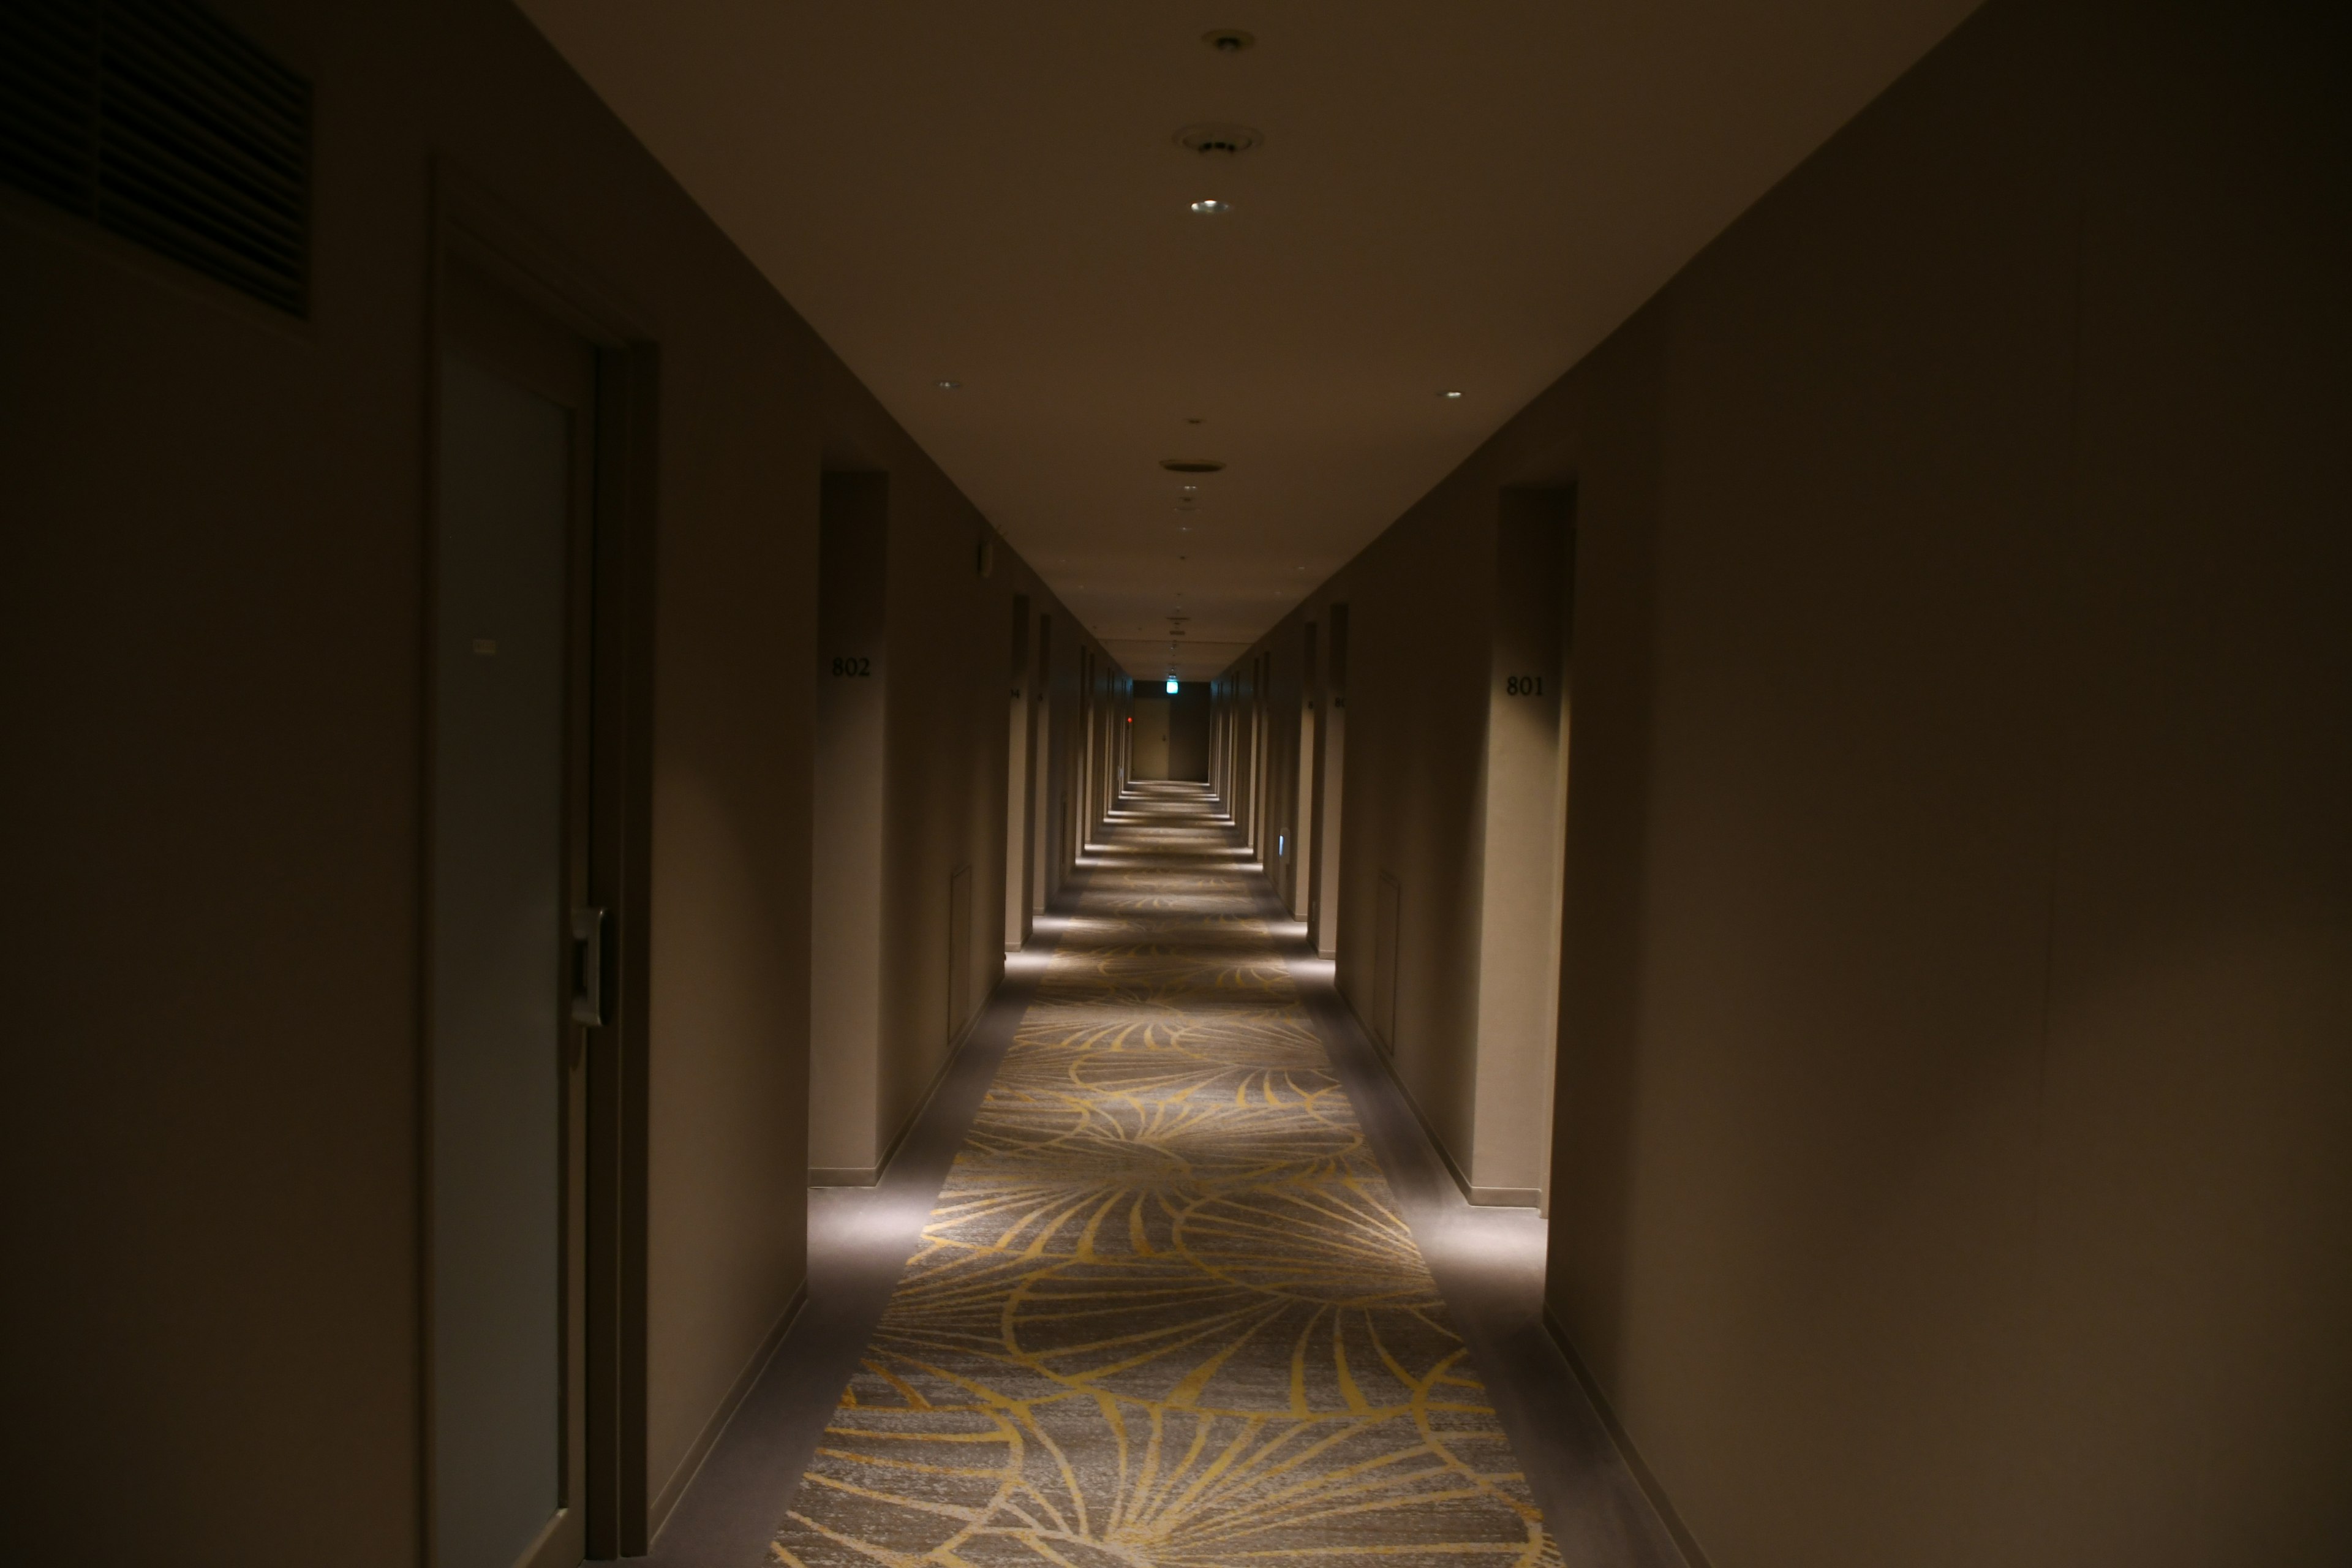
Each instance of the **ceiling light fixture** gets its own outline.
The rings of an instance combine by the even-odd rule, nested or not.
[[[959,381],[950,379],[940,379],[935,384],[940,389],[951,391],[960,389],[962,384]]]
[[[1439,393],[1441,398],[1446,400],[1462,400],[1465,395],[1461,390],[1445,390]]]
[[[1221,28],[1202,34],[1202,42],[1220,53],[1234,54],[1248,49],[1255,43],[1253,34],[1239,29]]]
[[[1230,204],[1219,198],[1204,198],[1192,202],[1191,209],[1195,215],[1209,216],[1220,216],[1230,212],[1232,208]]]
[[[1172,458],[1161,459],[1159,465],[1168,471],[1189,474],[1204,474],[1221,471],[1225,466],[1223,460],[1194,458]]]

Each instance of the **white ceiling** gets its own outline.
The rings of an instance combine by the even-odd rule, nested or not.
[[[1169,615],[1187,616],[1174,668],[1189,679],[1211,677],[1653,294],[1694,253],[1971,11],[1976,0],[1300,0],[827,3],[772,0],[520,0],[534,21],[1132,674],[1153,679],[1171,668]],[[1174,132],[1203,121],[1256,128],[1265,145],[1235,158],[1184,151]],[[1226,470],[1192,480],[1161,471],[1163,458],[1220,458]],[[1221,54],[1202,35],[1226,26],[1255,34],[1254,47]],[[1232,203],[1228,215],[1196,217],[1188,204],[1207,195]],[[1199,484],[1197,510],[1177,510],[1184,482]]]

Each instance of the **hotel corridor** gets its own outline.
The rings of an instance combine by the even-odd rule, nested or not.
[[[2352,5],[2323,0],[1861,0],[880,6],[589,0],[8,0],[0,9],[0,611],[5,910],[6,1544],[47,1568],[173,1558],[199,1568],[2074,1568],[2352,1565]]]
[[[1125,798],[895,1291],[803,1481],[773,1550],[776,1561],[814,1568],[877,1562],[1220,1564],[1240,1562],[1559,1563],[1511,1447],[1285,960],[1255,867],[1245,868],[1203,786],[1144,783]]]

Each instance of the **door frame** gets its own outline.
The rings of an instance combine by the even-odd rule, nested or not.
[[[642,1555],[649,1545],[646,1447],[647,1048],[649,1020],[653,659],[657,353],[644,315],[446,155],[432,165],[430,247],[423,350],[425,447],[421,556],[417,994],[419,1560],[431,1568],[435,1547],[434,1480],[431,949],[434,745],[433,639],[437,622],[438,391],[450,269],[455,262],[488,278],[590,345],[595,359],[595,452],[586,551],[587,601],[586,900],[605,910],[602,1026],[585,1029],[584,1469],[581,1498],[589,1558]]]

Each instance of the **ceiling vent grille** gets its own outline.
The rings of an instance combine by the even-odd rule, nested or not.
[[[0,0],[0,178],[279,309],[300,316],[307,305],[311,94],[308,84],[192,0]]]
[[[1186,150],[1203,155],[1236,156],[1257,148],[1265,142],[1262,133],[1251,128],[1223,124],[1205,124],[1183,127],[1175,133],[1173,140]]]

